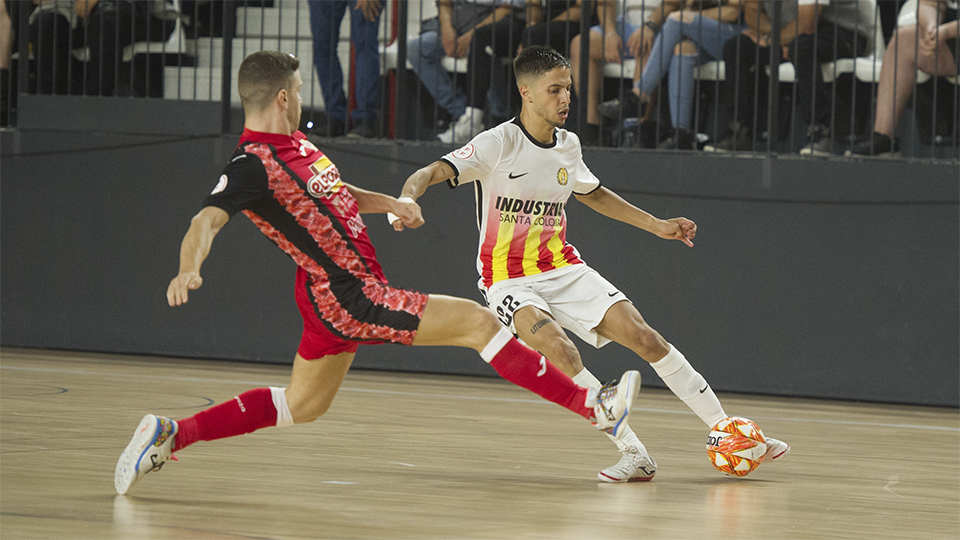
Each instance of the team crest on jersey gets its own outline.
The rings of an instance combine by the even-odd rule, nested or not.
[[[568,181],[568,173],[565,167],[561,167],[558,171],[557,176],[557,180],[560,185],[565,186]]]
[[[314,145],[308,140],[304,138],[300,140],[300,149],[299,151],[302,156],[306,157],[307,153],[306,151],[309,150],[314,151],[318,151],[318,148]]]
[[[218,183],[210,195],[214,195],[220,193],[226,189],[228,182],[228,178],[226,174],[223,174],[219,179]]]
[[[457,150],[452,153],[452,156],[461,159],[469,159],[473,154],[475,149],[473,143],[468,143],[468,144]]]

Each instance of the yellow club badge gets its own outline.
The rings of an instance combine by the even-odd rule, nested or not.
[[[559,184],[565,186],[568,181],[568,173],[566,168],[561,167],[558,171],[557,176],[557,180]]]

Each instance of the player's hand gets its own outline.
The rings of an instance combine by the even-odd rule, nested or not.
[[[691,220],[681,217],[666,220],[661,222],[656,235],[662,238],[681,241],[690,247],[694,246],[692,241],[696,233],[696,224]]]
[[[402,231],[406,227],[414,229],[419,227],[424,224],[420,206],[410,198],[406,197],[400,197],[397,201],[394,211],[388,214],[388,220],[396,231]]]
[[[173,279],[168,287],[167,296],[168,303],[171,307],[178,306],[188,301],[188,291],[198,289],[202,284],[202,279],[198,272],[193,271],[180,274]]]

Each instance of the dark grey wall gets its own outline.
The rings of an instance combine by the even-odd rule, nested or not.
[[[570,239],[590,264],[623,290],[656,329],[676,345],[718,390],[955,406],[960,405],[960,244],[958,212],[959,169],[955,164],[695,155],[656,154],[597,149],[585,152],[585,160],[607,186],[659,217],[685,216],[698,221],[697,247],[690,249],[596,215],[574,201],[569,205]],[[282,362],[291,362],[301,327],[293,299],[294,265],[240,215],[220,235],[202,272],[206,282],[183,308],[167,307],[164,290],[176,272],[179,243],[202,198],[212,189],[237,136],[147,136],[28,130],[2,133],[0,232],[0,343],[5,345]],[[365,219],[388,276],[395,285],[477,299],[474,259],[477,239],[472,190],[437,186],[420,199],[428,222],[422,229],[395,234],[380,215]],[[338,164],[346,181],[396,195],[407,175],[448,150],[440,145],[339,141],[317,143]],[[467,374],[494,374],[471,350],[385,346],[360,349],[357,367]],[[586,363],[603,379],[640,364],[647,385],[662,384],[651,369],[615,343],[599,351],[578,342]]]

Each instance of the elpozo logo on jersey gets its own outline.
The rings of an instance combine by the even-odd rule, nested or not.
[[[561,167],[558,171],[557,176],[557,180],[560,185],[565,186],[568,182],[568,173],[565,167]]]
[[[325,156],[324,156],[309,166],[309,170],[314,174],[306,183],[308,192],[315,197],[326,197],[331,191],[340,181],[340,175],[336,166]]]

